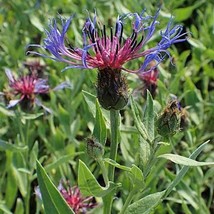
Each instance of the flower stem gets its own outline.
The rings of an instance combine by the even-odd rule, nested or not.
[[[111,139],[110,159],[116,161],[117,151],[118,147],[119,133],[119,111],[117,110],[110,110],[110,119]],[[115,167],[111,165],[109,165],[109,172],[108,170],[109,179],[110,181],[114,181],[114,173]]]
[[[117,155],[118,146],[119,140],[119,111],[117,110],[110,110],[110,122],[111,140],[110,155],[110,159],[114,160],[115,162]],[[112,205],[114,194],[114,192],[110,192],[108,195],[103,198],[104,206],[104,214],[111,214]],[[109,165],[108,172],[108,177],[110,181],[114,182],[114,175],[115,167],[111,165]]]

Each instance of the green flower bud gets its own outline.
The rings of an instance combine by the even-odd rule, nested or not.
[[[177,100],[174,100],[170,102],[159,117],[156,123],[158,133],[163,136],[166,137],[174,135],[178,130],[179,132],[180,127],[181,113],[180,106]]]
[[[94,141],[96,140],[88,138],[87,141],[87,152],[89,156],[96,160],[99,159],[101,159],[104,154],[104,149],[102,145],[99,143]]]
[[[99,70],[98,74],[97,89],[97,94],[99,102],[103,108],[107,109],[108,110],[112,109],[116,110],[120,110],[125,107],[128,101],[128,96],[126,78],[121,74],[121,70],[117,69],[112,70],[111,68],[106,68],[102,70]]]

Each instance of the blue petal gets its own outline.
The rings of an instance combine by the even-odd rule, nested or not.
[[[68,66],[61,70],[61,72],[65,72],[63,71],[67,70],[71,68],[83,69],[87,68],[85,66],[81,65],[72,65]]]
[[[8,106],[7,104],[7,108],[11,108],[18,104],[21,100],[22,99],[17,99],[19,100],[10,100]]]

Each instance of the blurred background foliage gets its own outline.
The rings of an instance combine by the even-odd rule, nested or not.
[[[76,185],[77,177],[77,160],[80,159],[89,165],[95,176],[99,178],[100,172],[95,163],[84,153],[86,138],[92,135],[94,124],[94,117],[82,94],[82,89],[96,95],[96,71],[91,71],[74,69],[61,72],[65,65],[48,59],[36,58],[32,56],[26,56],[27,44],[42,44],[45,37],[44,29],[48,27],[48,21],[61,15],[65,17],[75,14],[68,35],[69,41],[75,46],[82,46],[82,40],[81,29],[88,12],[92,17],[95,9],[100,23],[105,23],[109,26],[113,25],[118,15],[130,12],[141,12],[145,7],[148,14],[154,14],[161,3],[162,8],[158,19],[160,23],[156,34],[146,47],[151,47],[158,41],[160,29],[164,29],[171,16],[175,17],[173,22],[182,24],[185,31],[190,32],[188,42],[173,46],[170,51],[173,58],[174,66],[168,60],[159,67],[160,71],[157,96],[155,97],[157,114],[165,107],[171,94],[176,95],[187,110],[190,125],[185,132],[181,132],[174,136],[173,140],[175,152],[181,155],[187,156],[200,144],[210,138],[211,142],[200,157],[200,161],[214,161],[214,148],[213,144],[214,134],[214,41],[214,4],[212,0],[179,0],[146,1],[140,0],[124,1],[111,0],[107,1],[103,0],[90,1],[82,0],[64,0],[60,1],[50,0],[26,1],[18,0],[0,1],[0,66],[2,74],[0,80],[0,91],[3,91],[8,84],[4,69],[9,68],[16,74],[26,69],[23,63],[27,61],[36,59],[45,65],[45,73],[48,77],[52,88],[65,80],[69,80],[73,88],[51,93],[49,97],[43,100],[46,105],[54,111],[53,115],[37,115],[42,109],[38,109],[29,117],[23,118],[23,116],[6,109],[3,101],[0,107],[0,175],[0,213],[24,213],[28,202],[32,213],[40,213],[41,205],[35,196],[34,189],[37,184],[35,172],[35,163],[36,157],[40,160],[56,185],[62,177],[70,180],[72,185]],[[207,167],[198,167],[190,170],[183,180],[176,189],[163,203],[159,205],[155,213],[192,213],[205,214],[214,212],[214,169]],[[121,142],[118,162],[128,166],[136,160],[136,151],[138,143],[138,137],[135,130],[129,104],[122,112]],[[160,160],[155,168],[147,179],[149,192],[155,192],[160,191],[166,187],[168,182],[173,179],[178,168],[171,164],[164,168],[166,161]],[[142,96],[142,83],[135,75],[128,75],[129,91],[134,94],[134,98],[143,112],[144,100]],[[129,179],[126,174],[118,172],[118,180],[127,181],[121,190],[126,195],[129,188]],[[123,198],[118,198],[115,203],[115,210],[120,209]],[[130,63],[130,67],[139,67],[141,60]],[[130,25],[125,25],[125,34],[129,34],[131,29]],[[163,146],[163,153],[170,150],[170,146]],[[10,142],[10,147],[4,142]],[[149,193],[143,192],[141,196]]]

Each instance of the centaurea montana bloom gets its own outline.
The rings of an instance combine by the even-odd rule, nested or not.
[[[9,69],[6,69],[5,72],[7,76],[8,77],[10,90],[3,93],[5,97],[9,99],[9,103],[7,107],[7,108],[11,108],[17,105],[18,104],[20,104],[23,110],[31,110],[34,105],[35,104],[41,107],[48,112],[51,112],[51,110],[44,106],[41,102],[37,97],[38,95],[47,94],[50,92],[50,88],[48,84],[48,80],[43,78],[38,78],[35,74],[31,74],[23,75],[17,78],[14,77],[12,73]],[[58,86],[53,89],[53,90],[57,90],[62,89],[66,87],[69,87],[69,83],[65,82],[63,82]]]
[[[63,197],[71,208],[72,208],[75,213],[79,214],[83,214],[87,213],[90,209],[94,208],[97,204],[92,196],[90,197],[83,197],[80,192],[79,188],[77,186],[65,188],[62,184],[62,182],[61,182],[58,187],[58,189]]]
[[[61,18],[62,24],[62,30],[60,31],[57,26],[56,19],[49,26],[50,30],[46,32],[47,37],[44,41],[44,45],[30,45],[32,46],[41,47],[49,51],[53,56],[49,56],[32,51],[29,52],[31,53],[47,57],[55,60],[69,64],[65,69],[73,68],[92,69],[96,68],[99,70],[98,77],[98,98],[102,106],[107,109],[116,108],[114,109],[119,109],[125,105],[127,101],[127,87],[125,82],[125,78],[121,75],[121,71],[123,70],[130,73],[134,73],[138,75],[143,73],[152,71],[167,56],[171,57],[167,49],[172,45],[187,40],[183,37],[187,34],[182,32],[182,26],[180,25],[172,26],[172,20],[171,18],[164,32],[161,32],[161,38],[159,42],[156,46],[149,49],[144,49],[145,46],[155,33],[155,28],[158,23],[157,19],[160,9],[159,9],[154,16],[144,16],[145,10],[141,14],[135,13],[130,13],[118,17],[114,28],[111,27],[108,35],[105,24],[102,29],[97,26],[97,21],[96,13],[93,19],[87,18],[82,30],[83,38],[83,48],[73,47],[69,44],[66,44],[66,34],[73,18],[73,16],[66,20]],[[129,17],[133,18],[132,31],[131,35],[124,39],[123,36],[124,21]],[[123,65],[127,62],[141,57],[145,59],[139,68],[135,70],[130,70]],[[148,65],[152,62],[155,62],[154,67],[148,69]]]
[[[97,204],[94,198],[95,197],[83,197],[80,192],[79,188],[76,186],[71,187],[69,184],[67,187],[64,187],[65,184],[66,183],[61,181],[58,187],[58,189],[62,196],[68,204],[76,214],[85,214],[90,210],[94,208]],[[35,193],[39,199],[40,198],[42,201],[42,195],[39,187],[38,185],[35,189]]]

